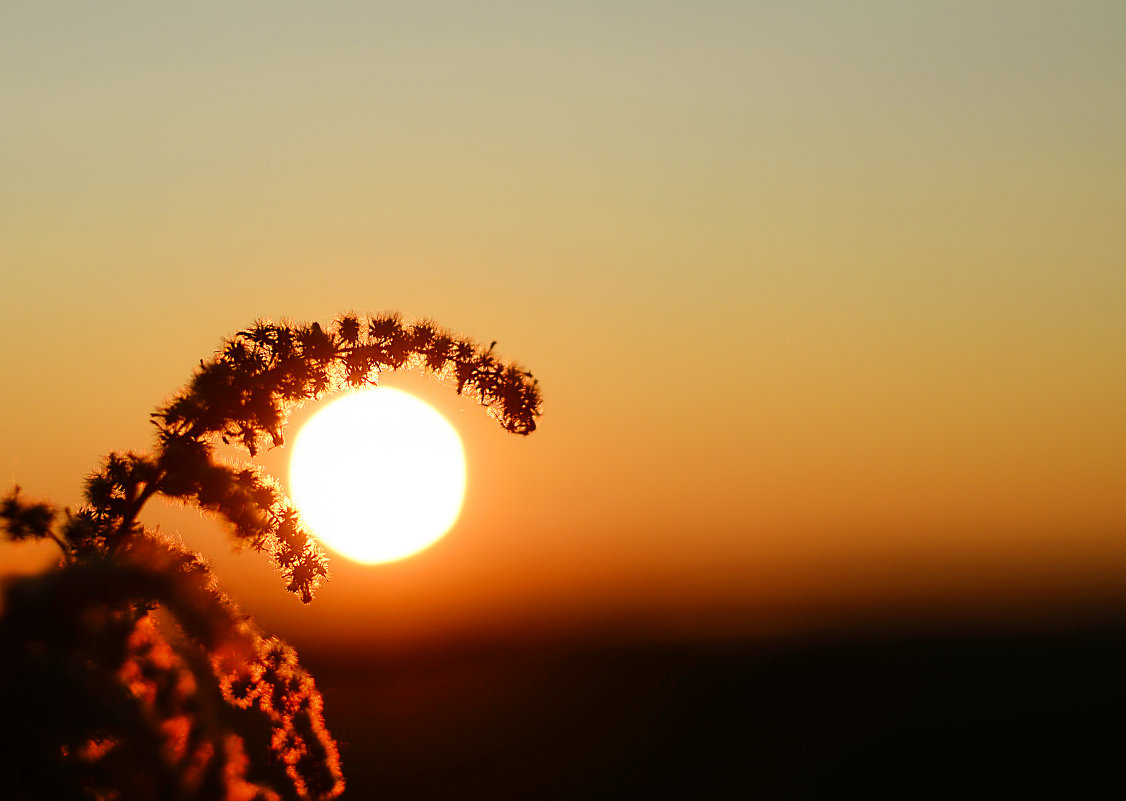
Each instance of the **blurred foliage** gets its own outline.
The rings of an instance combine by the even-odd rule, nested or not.
[[[340,390],[374,384],[382,370],[418,369],[454,382],[457,392],[475,397],[510,433],[529,434],[540,412],[540,389],[531,374],[427,322],[404,324],[396,315],[364,318],[347,313],[330,327],[261,321],[227,341],[212,359],[202,363],[186,387],[152,415],[157,432],[153,453],[111,453],[85,483],[84,503],[72,511],[25,498],[18,487],[0,501],[0,531],[13,541],[53,540],[63,551],[57,567],[7,582],[0,621],[0,676],[6,725],[0,727],[0,789],[6,799],[187,799],[236,801],[335,798],[345,788],[336,745],[324,724],[321,696],[289,645],[263,634],[219,589],[205,561],[138,522],[144,503],[156,495],[190,504],[223,520],[236,541],[270,557],[290,590],[308,604],[327,573],[327,558],[276,481],[254,465],[222,462],[214,450],[220,442],[240,446],[250,454],[281,444],[288,414],[303,403]]]

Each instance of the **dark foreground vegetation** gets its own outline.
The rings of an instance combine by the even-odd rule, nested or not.
[[[815,637],[715,643],[570,640],[546,645],[517,642],[393,652],[301,651],[324,692],[327,715],[340,742],[349,785],[344,798],[398,801],[445,798],[536,799],[700,798],[705,799],[1068,797],[1121,797],[1126,788],[1126,619],[1125,614],[1113,622],[1040,630],[1033,628],[840,630]]]
[[[382,372],[408,368],[449,380],[457,392],[477,400],[510,433],[527,435],[541,412],[538,384],[530,373],[426,321],[407,324],[394,315],[361,318],[349,312],[330,325],[258,322],[224,342],[210,360],[203,360],[188,384],[151,415],[156,437],[151,452],[113,452],[86,478],[82,504],[72,509],[25,497],[17,486],[0,499],[0,539],[51,542],[59,547],[59,563],[39,574],[10,579],[0,589],[0,799],[16,801],[156,801],[330,801],[345,790],[335,741],[323,723],[321,695],[289,645],[259,629],[220,588],[205,558],[140,521],[145,503],[158,496],[221,519],[235,541],[273,561],[287,589],[308,604],[327,573],[327,558],[279,483],[254,464],[233,462],[218,450],[224,445],[241,446],[249,456],[283,443],[288,414],[303,404],[336,392],[375,384]]]

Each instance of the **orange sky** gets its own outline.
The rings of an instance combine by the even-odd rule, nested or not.
[[[330,320],[338,311],[398,309],[480,339],[535,371],[546,393],[542,428],[526,441],[509,436],[446,388],[407,376],[397,380],[442,408],[466,438],[470,483],[462,519],[441,543],[413,559],[379,568],[334,562],[335,577],[310,609],[284,598],[270,569],[250,555],[231,558],[212,523],[182,511],[153,511],[149,519],[212,555],[226,586],[268,625],[309,635],[336,632],[334,620],[411,635],[510,621],[627,618],[652,625],[768,627],[794,610],[814,616],[852,604],[891,610],[911,597],[939,607],[1088,603],[1126,590],[1126,153],[1126,14],[1117,3],[786,4],[785,9],[726,3],[577,4],[417,4],[397,11],[279,3],[256,11],[203,3],[180,9],[15,3],[0,11],[0,94],[9,119],[0,129],[0,263],[4,272],[0,479],[73,505],[84,476],[106,451],[149,445],[148,415],[224,337],[258,317]],[[41,557],[4,546],[0,558],[12,570]],[[284,452],[265,459],[283,477]]]

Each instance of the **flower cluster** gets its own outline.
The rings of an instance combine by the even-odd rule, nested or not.
[[[154,465],[160,476],[159,492],[192,503],[225,519],[240,540],[270,553],[291,589],[307,603],[326,574],[326,557],[305,530],[289,499],[280,491],[276,482],[252,467],[234,469],[215,460],[214,447],[219,443],[240,445],[253,457],[262,446],[277,446],[284,442],[283,430],[290,411],[327,393],[374,383],[383,370],[420,369],[454,381],[457,393],[468,395],[485,407],[509,433],[531,434],[542,409],[538,382],[525,370],[496,358],[492,345],[486,349],[426,322],[406,324],[393,314],[366,318],[346,313],[327,330],[318,323],[295,324],[260,321],[227,341],[211,361],[202,363],[186,388],[152,416],[159,430]],[[129,492],[120,483],[118,494]]]
[[[218,588],[204,560],[144,526],[137,517],[148,500],[157,495],[194,506],[221,519],[237,541],[270,556],[291,591],[308,604],[327,572],[327,559],[278,483],[253,464],[231,464],[216,455],[220,443],[242,446],[252,457],[263,447],[280,446],[289,413],[299,405],[334,391],[374,383],[383,370],[419,369],[455,383],[457,392],[475,398],[509,432],[525,435],[533,431],[542,406],[538,385],[529,372],[499,360],[492,351],[424,322],[406,324],[394,315],[363,318],[347,313],[330,325],[259,322],[227,341],[211,360],[203,362],[186,387],[152,415],[158,432],[152,453],[111,453],[85,483],[84,503],[74,511],[23,498],[18,487],[0,502],[0,531],[13,541],[53,539],[64,554],[58,568],[11,582],[6,589],[0,626],[0,681],[9,718],[25,725],[0,727],[0,785],[17,798],[176,799],[332,799],[344,786],[335,742],[324,726],[321,696],[290,646],[261,634]]]

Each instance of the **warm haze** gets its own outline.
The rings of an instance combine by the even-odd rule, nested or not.
[[[600,4],[413,4],[408,8],[196,5],[176,8],[8,3],[0,14],[4,234],[2,476],[33,494],[75,502],[83,476],[107,450],[150,445],[147,416],[225,336],[258,317],[328,320],[342,309],[398,310],[499,340],[498,350],[533,367],[547,391],[549,416],[535,438],[510,442],[445,387],[420,387],[456,424],[467,445],[466,509],[448,537],[411,561],[367,569],[337,561],[321,605],[296,614],[252,557],[219,561],[237,595],[270,622],[327,636],[344,608],[417,632],[570,616],[671,620],[681,626],[760,627],[763,616],[924,599],[928,604],[1087,603],[1120,593],[1126,562],[1126,421],[1126,281],[1123,12],[1116,3],[877,4]],[[211,522],[170,512],[166,526],[194,544],[215,536]]]

